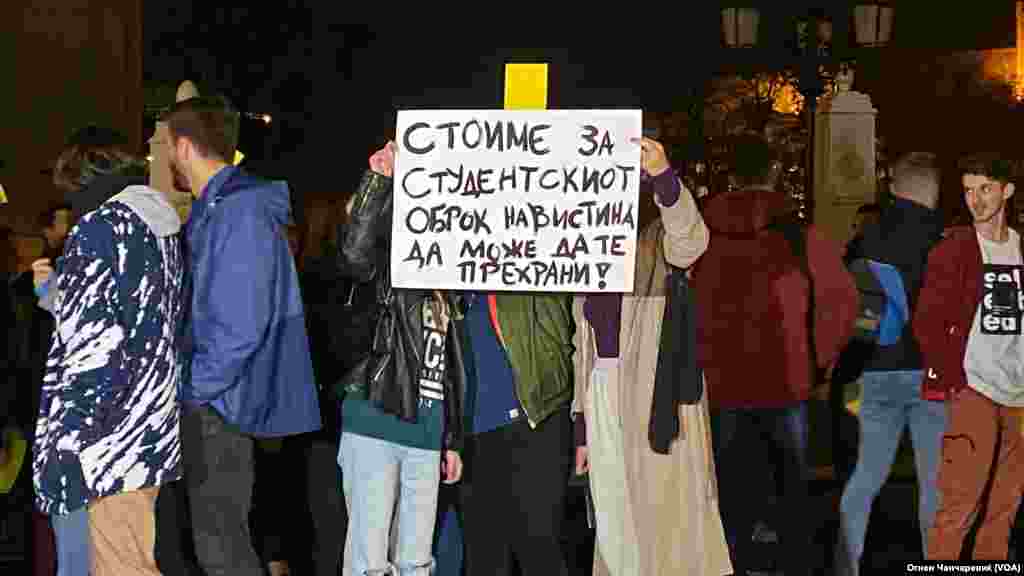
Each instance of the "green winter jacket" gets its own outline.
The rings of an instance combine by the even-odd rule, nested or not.
[[[503,343],[515,376],[516,394],[527,416],[530,426],[534,428],[571,401],[573,392],[572,357],[573,352],[572,337],[575,328],[572,315],[572,294],[517,294],[497,293],[496,298],[497,318]]]

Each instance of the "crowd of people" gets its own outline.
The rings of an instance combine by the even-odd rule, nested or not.
[[[752,570],[754,535],[766,521],[779,536],[779,567],[787,574],[813,574],[812,526],[800,512],[809,505],[808,401],[829,380],[861,381],[859,457],[842,494],[834,567],[839,574],[858,574],[873,501],[888,476],[902,432],[909,427],[916,457],[921,538],[927,559],[1005,559],[1024,479],[1021,323],[1024,300],[1021,236],[1006,224],[1016,176],[1014,163],[991,153],[966,156],[961,164],[963,195],[974,224],[944,229],[938,203],[940,170],[934,154],[908,152],[893,164],[890,204],[874,212],[845,248],[817,226],[801,224],[778,184],[780,166],[771,142],[753,133],[736,139],[730,189],[696,200],[673,171],[662,144],[638,138],[643,178],[633,293],[531,294],[394,289],[389,263],[395,143],[374,152],[364,175],[312,260],[295,258],[308,242],[295,225],[287,183],[259,178],[234,163],[240,116],[223,98],[197,97],[178,102],[167,115],[169,162],[175,189],[194,198],[187,220],[146,179],[146,166],[115,131],[92,127],[75,133],[55,163],[54,182],[69,202],[47,211],[38,224],[47,249],[28,272],[11,273],[3,312],[10,337],[2,400],[12,407],[0,448],[0,466],[12,459],[19,438],[30,446],[21,487],[34,503],[36,575],[279,574],[281,558],[266,550],[290,528],[289,509],[309,507],[316,574],[425,576],[436,569],[439,493],[455,494],[467,576],[567,575],[560,535],[570,477],[584,478],[595,531],[594,574],[746,574]],[[303,488],[263,482],[282,466],[302,472]],[[267,520],[253,535],[249,520],[254,508]],[[970,529],[977,529],[972,550],[962,551]]]

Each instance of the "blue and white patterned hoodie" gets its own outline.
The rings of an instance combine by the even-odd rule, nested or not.
[[[184,270],[180,240],[181,218],[160,192],[144,186],[129,186],[81,218],[69,235],[56,277],[56,291],[52,306],[56,327],[47,363],[38,418],[33,466],[37,508],[46,514],[67,514],[105,496],[161,485],[181,477],[178,392],[185,362],[178,336],[185,303],[182,291]]]

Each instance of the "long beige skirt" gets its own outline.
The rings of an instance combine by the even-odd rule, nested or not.
[[[654,382],[623,381],[617,361],[597,360],[585,402],[591,470],[590,479],[596,514],[597,536],[594,576],[632,576],[723,575],[733,573],[718,505],[706,398],[696,405],[680,407],[682,436],[672,443],[670,454],[662,455],[651,451],[648,438],[648,426]],[[618,386],[629,386],[628,393],[621,394]]]

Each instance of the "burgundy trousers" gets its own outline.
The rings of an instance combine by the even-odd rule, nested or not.
[[[31,512],[32,556],[32,576],[56,576],[56,550],[54,536],[48,517],[36,511]]]

